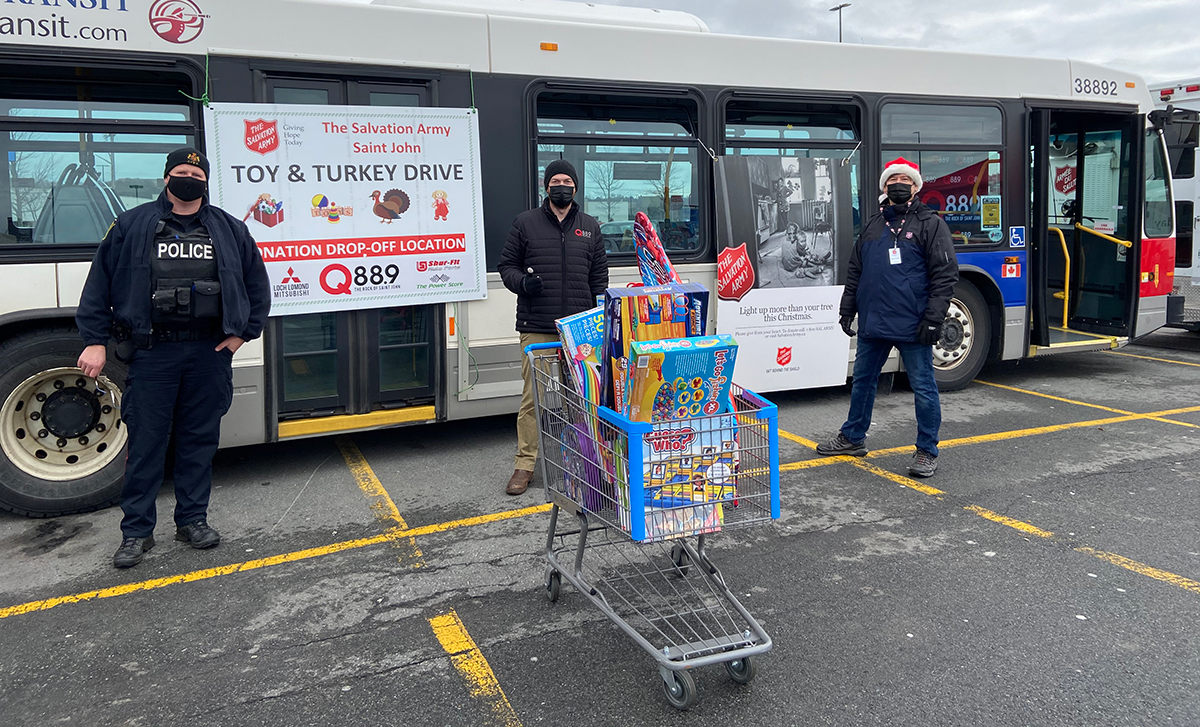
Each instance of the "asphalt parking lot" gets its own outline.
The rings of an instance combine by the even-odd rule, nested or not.
[[[1200,336],[1168,331],[1117,352],[1065,355],[985,368],[976,384],[943,397],[943,448],[938,476],[919,483],[904,476],[914,433],[911,393],[902,387],[878,399],[866,460],[816,459],[810,443],[835,431],[844,417],[849,389],[779,394],[783,517],[771,527],[712,536],[711,553],[733,589],[775,640],[751,686],[737,686],[717,667],[698,670],[699,702],[684,714],[666,705],[654,663],[567,584],[557,604],[545,599],[543,540],[548,517],[538,489],[516,499],[503,495],[515,439],[511,417],[226,451],[218,455],[210,520],[225,536],[218,549],[198,552],[171,540],[171,493],[160,496],[158,545],[136,569],[115,571],[109,561],[119,541],[118,509],[45,521],[0,515],[0,725],[655,725],[1200,725]]]

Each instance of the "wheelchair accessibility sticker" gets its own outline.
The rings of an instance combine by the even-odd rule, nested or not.
[[[1026,228],[1023,226],[1011,226],[1009,230],[1010,247],[1015,248],[1022,248],[1026,247],[1026,239],[1025,234]]]

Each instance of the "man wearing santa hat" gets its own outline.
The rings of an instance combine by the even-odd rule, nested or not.
[[[950,232],[944,220],[916,197],[923,185],[918,165],[901,157],[887,163],[880,178],[881,210],[868,221],[850,257],[845,288],[840,305],[840,325],[848,336],[858,335],[849,417],[836,436],[816,448],[821,456],[866,456],[865,440],[871,420],[878,378],[892,348],[898,349],[914,395],[918,434],[909,474],[927,478],[936,472],[941,415],[931,347],[938,342],[959,272]],[[856,313],[859,321],[857,335],[852,326]]]

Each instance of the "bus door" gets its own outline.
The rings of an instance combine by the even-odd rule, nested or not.
[[[1030,110],[1032,164],[1030,168],[1031,209],[1031,298],[1034,310],[1031,325],[1031,356],[1057,349],[1088,350],[1114,348],[1131,337],[1138,292],[1139,255],[1138,236],[1139,215],[1131,213],[1139,160],[1141,119],[1135,112],[1122,113],[1034,108]]]
[[[440,304],[331,312],[274,317],[268,327],[268,369],[274,395],[274,413],[280,439],[436,419],[435,405],[442,337]],[[421,106],[430,103],[427,86],[261,75],[257,79],[258,97],[267,102],[330,105]]]

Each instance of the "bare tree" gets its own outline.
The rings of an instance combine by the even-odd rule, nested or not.
[[[587,173],[587,184],[600,195],[599,200],[604,203],[607,221],[612,221],[615,208],[620,199],[620,195],[625,189],[623,182],[615,179],[614,170],[614,162],[590,162],[586,165]]]
[[[55,154],[35,151],[18,151],[13,153],[9,161],[11,193],[12,197],[12,214],[15,222],[19,221],[31,224],[40,212],[59,173],[59,160]]]
[[[655,197],[663,202],[664,221],[669,221],[671,217],[671,208],[670,204],[673,191],[679,189],[683,186],[687,170],[681,167],[674,167],[673,160],[675,150],[672,146],[668,153],[668,158],[665,164],[662,180],[650,184]]]

